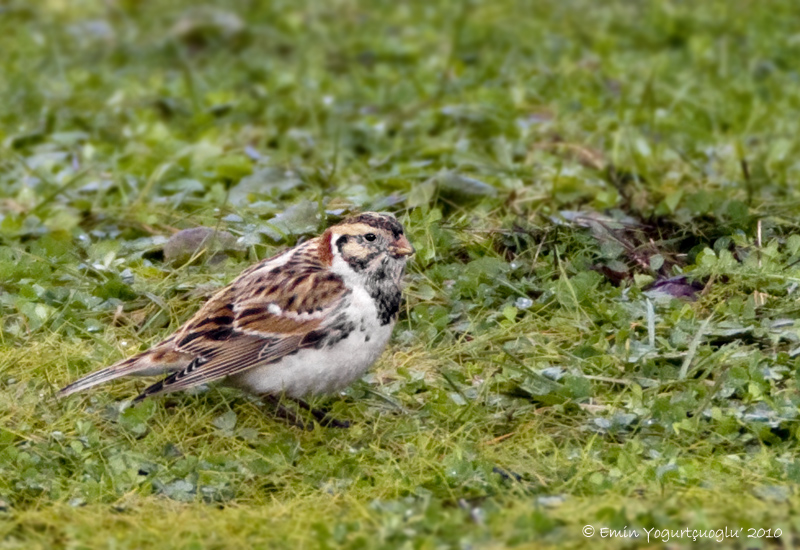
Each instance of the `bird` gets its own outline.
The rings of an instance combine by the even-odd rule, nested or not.
[[[319,420],[325,414],[309,407],[302,399],[307,396],[329,394],[342,390],[364,374],[376,361],[387,346],[398,316],[402,295],[402,283],[408,259],[416,252],[399,221],[389,213],[363,212],[329,227],[320,235],[247,268],[227,286],[216,293],[184,324],[164,340],[145,351],[85,376],[61,389],[57,396],[63,398],[121,377],[163,375],[167,376],[144,389],[132,402],[217,381],[268,398],[275,403],[285,396],[311,411]]]

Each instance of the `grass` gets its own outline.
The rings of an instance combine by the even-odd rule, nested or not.
[[[323,2],[183,2],[12,0],[0,7],[0,372],[0,548],[452,548],[627,547],[668,543],[653,530],[745,530],[707,547],[795,547],[799,533],[798,409],[800,245],[798,35],[799,18],[793,1],[710,0],[700,3],[665,1]],[[173,395],[123,409],[142,381],[124,381],[57,403],[53,393],[71,379],[153,344],[196,310],[198,302],[249,264],[319,232],[351,210],[392,210],[403,220],[418,251],[409,275],[407,300],[391,346],[370,374],[339,396],[316,400],[353,427],[302,431],[273,418],[257,399],[217,386],[191,395]],[[222,262],[170,263],[162,246],[178,230],[201,226],[224,229],[240,240]],[[643,539],[603,536],[603,528],[638,532]],[[669,541],[675,548],[698,544],[680,533]]]

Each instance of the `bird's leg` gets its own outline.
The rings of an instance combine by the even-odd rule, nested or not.
[[[294,400],[297,405],[311,413],[314,417],[322,426],[340,428],[350,428],[350,421],[342,421],[329,416],[327,412],[322,410],[311,407],[308,403],[301,399],[295,398]]]
[[[313,424],[308,424],[301,419],[297,412],[283,405],[281,398],[279,396],[271,395],[265,395],[263,398],[265,402],[270,404],[274,408],[276,416],[299,428],[306,430],[313,430]]]

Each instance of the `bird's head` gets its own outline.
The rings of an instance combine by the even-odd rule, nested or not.
[[[399,279],[409,257],[416,251],[405,235],[402,224],[391,214],[370,212],[366,212],[349,218],[338,224],[329,228],[323,235],[322,241],[324,252],[330,254],[330,262],[333,270],[345,276],[386,276]]]

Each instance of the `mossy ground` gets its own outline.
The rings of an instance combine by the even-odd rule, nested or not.
[[[798,534],[800,327],[796,322],[800,276],[800,136],[800,16],[794,0],[618,1],[365,2],[361,1],[187,2],[10,0],[0,11],[0,548],[444,548],[633,547],[643,541],[603,537],[600,529],[745,530],[721,543],[678,535],[672,546],[795,547]],[[315,401],[354,426],[303,431],[275,419],[257,400],[224,387],[155,399],[130,409],[120,407],[144,382],[126,380],[58,403],[53,393],[68,381],[156,342],[196,310],[199,301],[247,266],[359,209],[392,210],[403,220],[418,251],[409,275],[408,296],[392,345],[369,375],[342,395]],[[169,264],[159,248],[177,230],[198,226],[221,228],[240,238],[242,249],[221,262]]]

